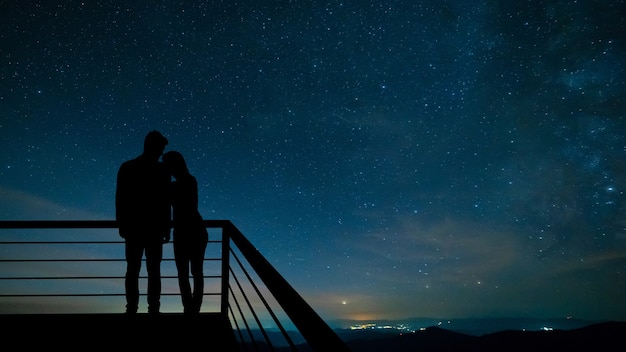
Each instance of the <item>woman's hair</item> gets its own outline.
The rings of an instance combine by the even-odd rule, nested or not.
[[[184,158],[180,152],[174,151],[169,151],[163,155],[163,161],[167,168],[174,174],[180,174],[182,175],[189,174],[188,168]]]

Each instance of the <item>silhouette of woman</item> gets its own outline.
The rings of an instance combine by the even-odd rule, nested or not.
[[[196,178],[190,174],[186,163],[181,153],[171,150],[163,155],[163,162],[167,170],[176,179],[171,184],[171,201],[173,212],[173,244],[174,254],[178,275],[178,279],[184,313],[189,314],[196,314],[200,312],[203,296],[204,281],[203,266],[204,257],[208,239],[208,233],[202,222],[202,218],[198,210],[198,188]],[[193,281],[193,292],[189,280],[190,268]]]

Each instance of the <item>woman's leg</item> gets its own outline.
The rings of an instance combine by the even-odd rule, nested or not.
[[[201,307],[204,291],[204,275],[203,271],[204,257],[207,243],[204,243],[193,247],[190,260],[191,268],[191,272],[193,279],[194,286],[193,289],[193,306],[195,312],[199,312]]]
[[[178,280],[184,312],[188,312],[193,305],[191,288],[189,280],[189,259],[187,246],[182,243],[174,241],[173,247],[174,251],[175,262],[177,270]]]

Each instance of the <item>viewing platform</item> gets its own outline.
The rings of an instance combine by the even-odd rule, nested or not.
[[[11,346],[18,346],[22,349],[28,350],[61,349],[67,351],[101,350],[126,348],[146,350],[146,349],[162,351],[170,348],[174,351],[183,348],[202,346],[214,351],[243,351],[229,321],[224,315],[217,313],[202,313],[196,316],[186,316],[176,313],[163,313],[154,316],[144,313],[131,315],[110,313],[112,314],[0,314],[0,319],[5,343]]]
[[[211,237],[205,260],[205,303],[200,314],[195,316],[163,310],[157,315],[144,312],[133,314],[122,313],[124,304],[124,272],[123,241],[118,237],[116,221],[0,221],[0,299],[0,320],[5,341],[27,349],[59,347],[65,350],[117,348],[123,347],[162,350],[174,348],[202,346],[214,351],[263,351],[267,350],[350,351],[348,347],[315,311],[231,222],[226,220],[204,220]],[[172,289],[164,289],[161,300],[180,300],[180,295]],[[162,280],[176,280],[176,276],[162,273]],[[139,292],[145,301],[145,280]],[[96,306],[102,307],[107,302],[105,311],[97,311]],[[174,261],[164,253],[164,262]],[[103,270],[109,264],[116,268]]]

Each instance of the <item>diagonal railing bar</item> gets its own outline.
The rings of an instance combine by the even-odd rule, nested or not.
[[[274,312],[271,308],[267,301],[250,275],[234,251],[231,251],[232,256],[236,261],[244,274],[262,302],[274,321],[292,350],[296,350],[295,345]],[[265,337],[267,335],[264,333]]]
[[[235,330],[237,333],[241,342],[244,338],[242,333],[237,319],[233,319],[232,322],[233,322],[235,326]],[[231,305],[228,308],[228,313],[229,315],[234,317],[234,312]],[[246,348],[245,348],[246,350],[248,349]]]
[[[266,331],[251,303],[236,274],[231,267],[232,278],[234,279],[237,286],[253,316],[257,324],[257,326],[261,332],[265,340],[268,344],[271,349],[274,350],[272,343],[268,336]]]
[[[246,329],[246,330],[251,341],[255,346],[256,349],[258,350],[257,342],[256,341],[249,325],[240,305],[238,300],[237,300],[234,292],[231,286],[230,290],[231,296],[235,304],[244,325],[245,325]],[[237,320],[234,314],[232,316],[234,321],[236,322]],[[244,340],[242,336],[241,342],[245,346]],[[241,337],[241,332],[240,335]]]
[[[299,331],[314,351],[331,351],[335,352],[346,351],[350,351],[349,347],[339,337],[308,304],[298,293],[276,270],[267,260],[234,225],[230,224],[228,228],[229,237],[239,249],[272,294]]]

